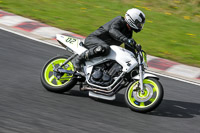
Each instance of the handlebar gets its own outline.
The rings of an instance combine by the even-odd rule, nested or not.
[[[128,39],[126,43],[127,46],[128,44],[128,47],[134,47],[132,48],[137,50],[137,52],[138,52],[142,50],[142,48],[140,44],[137,44],[135,40],[133,39]]]
[[[126,43],[125,41],[125,48],[128,49],[128,50],[133,52],[136,57],[138,56],[138,54],[142,52],[142,47],[139,43],[138,45],[134,39],[128,39]]]
[[[139,44],[135,44],[137,43],[133,41],[127,44],[129,45],[127,45],[130,49],[129,50],[133,52],[135,56],[136,57],[137,57],[139,64],[142,64],[143,61],[145,61],[147,65],[146,58],[146,53],[142,50],[142,46]]]
[[[136,44],[136,46],[135,46],[137,51],[140,52],[142,50],[142,46],[140,44]]]

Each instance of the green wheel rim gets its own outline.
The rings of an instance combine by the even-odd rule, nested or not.
[[[148,87],[144,87],[144,94],[141,93],[140,90],[133,90],[135,85],[139,82],[140,81],[138,81],[131,85],[131,86],[128,91],[128,101],[134,106],[138,108],[145,108],[151,106],[158,98],[160,92],[159,91],[158,85],[153,81],[149,79],[145,79],[143,80],[144,86],[151,86],[152,89],[148,89]],[[137,97],[134,97],[136,96],[132,94],[134,93],[137,94]],[[153,95],[150,95],[151,94]]]
[[[62,86],[66,84],[72,79],[73,75],[69,75],[65,73],[66,74],[62,75],[62,77],[58,80],[53,73],[54,73],[53,68],[53,64],[56,67],[60,66],[68,59],[63,58],[59,58],[59,59],[54,60],[48,64],[46,68],[45,67],[44,76],[46,81],[49,85],[57,87]],[[70,62],[67,63],[68,67],[67,68],[63,67],[65,70],[69,70],[74,71],[74,68],[72,63]]]

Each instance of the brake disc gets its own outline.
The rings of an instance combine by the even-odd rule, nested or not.
[[[147,84],[144,84],[144,94],[142,94],[140,89],[136,90],[138,91],[133,91],[133,97],[134,97],[136,101],[141,102],[146,102],[150,99],[152,98],[153,94],[153,87]]]

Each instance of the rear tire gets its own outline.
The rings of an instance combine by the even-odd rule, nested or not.
[[[40,78],[41,80],[42,85],[49,91],[58,93],[62,93],[68,91],[72,88],[75,87],[73,86],[77,83],[77,79],[73,76],[75,75],[63,74],[57,73],[53,71],[53,67],[57,67],[59,66],[66,61],[69,57],[70,56],[56,56],[48,61],[44,66],[42,70]],[[63,68],[67,70],[75,71],[74,64],[73,66],[72,62],[68,62]],[[62,77],[60,79],[56,79],[58,78],[54,75],[58,75],[57,74]]]
[[[132,83],[128,86],[126,91],[125,94],[125,101],[128,107],[132,110],[137,112],[144,113],[149,112],[153,110],[157,107],[158,107],[161,102],[163,98],[164,93],[163,88],[159,81],[157,79],[153,78],[143,79],[144,87],[144,93],[143,95],[139,89],[133,90],[135,86],[136,86],[139,81]]]

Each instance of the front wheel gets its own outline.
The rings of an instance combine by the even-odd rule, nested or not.
[[[137,86],[139,81],[132,83],[128,86],[126,91],[125,94],[125,99],[126,103],[131,110],[142,113],[148,112],[154,110],[161,102],[163,98],[164,93],[163,88],[159,81],[157,79],[153,78],[143,79],[144,89],[144,93],[141,93],[141,91]]]
[[[41,81],[44,87],[49,91],[55,92],[58,93],[62,93],[71,89],[77,82],[76,78],[74,78],[74,75],[65,73],[59,73],[54,71],[54,68],[57,68],[63,64],[68,58],[68,56],[58,56],[49,60],[44,66],[41,73]],[[67,70],[74,71],[74,67],[72,63],[73,62],[69,62],[61,68]]]

